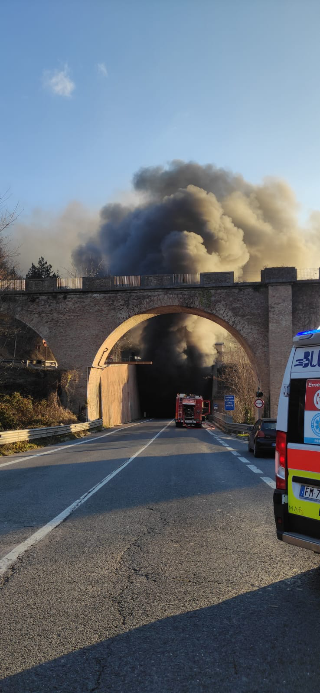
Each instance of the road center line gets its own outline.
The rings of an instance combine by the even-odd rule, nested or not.
[[[259,473],[261,474],[263,473],[262,470],[259,469],[254,465],[249,464],[247,465],[250,470],[255,473]]]
[[[42,456],[52,454],[59,451],[79,445],[84,444],[89,442],[93,442],[100,439],[111,435],[122,430],[126,430],[128,428],[146,423],[147,421],[151,421],[151,419],[145,420],[119,428],[94,438],[89,437],[84,440],[74,443],[69,444],[71,445],[58,446],[51,450],[47,451],[43,451],[36,454],[12,460],[5,463],[0,464],[0,468],[12,465],[17,463],[36,458]]]
[[[217,442],[223,445],[229,451],[235,456],[237,456],[240,461],[247,465],[249,469],[255,473],[261,473],[263,472],[254,465],[250,464],[248,460],[240,455],[240,452],[234,450],[230,447],[226,447],[226,444],[207,428],[206,429],[210,435],[214,436]],[[262,475],[261,480],[275,490],[276,485],[274,480],[269,477],[263,477]],[[228,438],[224,438],[224,440],[228,440]],[[244,442],[245,441],[239,441]]]
[[[261,477],[261,481],[262,480],[268,485],[272,488],[274,489],[276,488],[276,484],[274,480],[268,477]]]
[[[124,463],[69,506],[63,511],[49,522],[10,552],[0,560],[0,576],[4,575],[8,568],[31,547],[38,543],[77,509],[121,471],[127,466],[151,444],[172,422],[172,420],[163,428],[145,445]]]

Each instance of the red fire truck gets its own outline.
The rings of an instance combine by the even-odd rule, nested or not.
[[[177,394],[176,399],[176,406],[175,421],[176,427],[189,426],[201,427],[206,415],[210,413],[210,400],[203,400],[202,396],[195,395]]]

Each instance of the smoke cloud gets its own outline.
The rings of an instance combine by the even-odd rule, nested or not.
[[[260,278],[260,269],[265,266],[292,265],[301,268],[319,266],[320,251],[319,244],[320,213],[314,213],[305,229],[298,223],[299,206],[292,190],[284,181],[267,177],[261,185],[252,185],[240,176],[211,165],[203,166],[190,162],[174,161],[166,168],[159,167],[143,168],[133,178],[133,191],[141,196],[138,205],[108,204],[101,211],[99,225],[95,234],[73,252],[73,261],[81,275],[94,265],[97,274],[116,274],[194,273],[216,271],[235,271],[236,275],[251,280]],[[147,408],[154,399],[153,393],[157,392],[157,407],[149,415],[171,414],[175,393],[179,391],[195,391],[199,394],[208,395],[208,374],[215,355],[214,341],[225,341],[225,337],[217,327],[198,317],[177,315],[154,318],[140,332],[140,352],[144,358],[153,360],[154,367],[139,367],[138,372],[143,406]]]
[[[113,355],[119,358],[121,351],[124,358],[128,358],[129,354],[133,352],[140,355],[143,360],[152,361],[153,366],[146,366],[140,365],[137,369],[138,382],[141,408],[149,416],[161,417],[166,416],[174,416],[175,397],[177,392],[192,392],[196,394],[201,394],[206,398],[211,399],[212,385],[212,365],[215,359],[216,352],[214,345],[216,341],[232,343],[228,334],[224,329],[201,317],[183,314],[162,315],[140,324],[125,335],[116,347],[117,352]]]
[[[61,276],[67,276],[69,272],[76,269],[70,266],[71,255],[75,247],[82,243],[95,232],[99,221],[98,214],[88,209],[79,202],[75,201],[68,204],[66,208],[59,214],[50,213],[40,209],[35,209],[31,215],[23,220],[18,219],[15,223],[11,235],[11,245],[16,251],[18,268],[24,277],[32,263],[37,264],[38,259],[42,256],[52,265],[54,270],[58,270]]]
[[[191,162],[173,161],[167,168],[157,167],[141,169],[133,178],[134,191],[141,195],[142,202],[136,207],[122,204],[108,204],[101,210],[99,226],[96,233],[85,243],[79,246],[73,253],[74,262],[80,273],[95,259],[100,273],[123,274],[163,273],[170,272],[235,271],[240,277],[243,272],[257,278],[262,267],[286,264],[301,267],[309,267],[315,264],[315,251],[320,254],[319,240],[314,232],[319,229],[319,217],[313,215],[306,229],[301,228],[298,219],[299,206],[292,190],[284,181],[269,177],[260,185],[253,185],[245,181],[242,177],[211,165],[203,166]]]

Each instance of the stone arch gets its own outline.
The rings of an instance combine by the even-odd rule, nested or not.
[[[212,312],[198,307],[189,307],[181,305],[171,305],[169,304],[150,308],[145,312],[138,313],[120,323],[106,338],[98,350],[96,354],[91,367],[88,371],[87,378],[87,394],[88,416],[90,420],[98,417],[101,410],[100,395],[101,372],[105,366],[105,362],[109,353],[122,336],[127,333],[130,329],[147,320],[165,314],[176,314],[181,313],[193,315],[207,319],[219,325],[232,335],[244,350],[256,374],[257,380],[257,386],[261,379],[256,356],[247,341],[238,330],[224,319]]]
[[[9,311],[0,311],[0,326],[2,321],[6,322],[8,327],[12,331],[12,335],[16,334],[16,354],[12,353],[9,358],[15,356],[19,359],[18,353],[21,352],[21,340],[27,336],[30,343],[30,348],[32,348],[32,338],[34,343],[33,348],[37,340],[43,341],[44,337],[35,326],[22,315],[17,315],[13,312]],[[56,360],[50,345],[48,343],[48,360]],[[41,358],[46,358],[45,353],[43,353]],[[29,355],[24,358],[31,358],[31,355]],[[35,354],[34,354],[33,358],[37,358]],[[14,336],[11,337],[14,341]]]

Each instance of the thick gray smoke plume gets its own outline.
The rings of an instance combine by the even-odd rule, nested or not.
[[[306,233],[299,226],[297,219],[298,206],[293,192],[285,182],[275,179],[266,179],[260,187],[249,184],[241,177],[210,165],[204,166],[174,160],[166,169],[159,167],[141,169],[133,178],[134,190],[140,193],[139,206],[131,207],[120,204],[108,204],[101,210],[99,229],[89,240],[74,251],[73,260],[80,274],[85,274],[94,263],[100,274],[144,274],[148,273],[217,271],[234,270],[241,276],[242,271],[259,276],[259,270],[263,267],[283,264],[304,267],[315,266],[313,238],[311,230]],[[319,240],[316,247],[319,253]]]
[[[260,279],[260,269],[265,266],[293,265],[302,268],[318,266],[319,242],[315,232],[320,220],[313,214],[309,231],[302,231],[297,220],[298,206],[293,192],[285,182],[267,178],[262,185],[250,185],[242,177],[210,165],[204,166],[174,160],[166,169],[159,167],[142,169],[134,176],[133,185],[139,200],[135,207],[109,203],[101,210],[99,229],[89,240],[74,251],[73,260],[79,274],[115,274],[194,273],[216,271],[234,271],[238,276],[250,279]],[[156,318],[148,322],[140,334],[140,353],[146,360],[153,359],[154,366],[146,371],[138,369],[142,405],[148,408],[153,392],[157,391],[158,410],[152,415],[171,414],[175,393],[192,389],[203,395],[208,383],[208,375],[215,353],[214,342],[224,340],[218,327],[200,318],[174,315]]]

